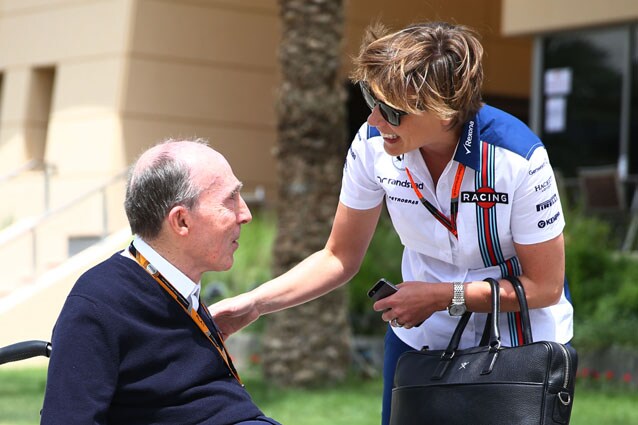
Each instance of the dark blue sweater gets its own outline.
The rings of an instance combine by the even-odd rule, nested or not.
[[[80,277],[70,293],[54,328],[50,363],[41,423],[61,425],[86,424],[194,424],[229,425],[263,415],[240,384],[232,377],[216,350],[177,303],[133,260],[115,253],[111,258],[89,270]]]

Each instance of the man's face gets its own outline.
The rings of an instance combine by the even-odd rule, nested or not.
[[[241,184],[235,176],[227,162],[218,160],[206,167],[201,167],[192,171],[192,176],[199,185],[204,189],[200,195],[198,202],[190,212],[191,221],[189,232],[189,252],[194,267],[202,272],[209,271],[222,271],[230,269],[234,261],[233,255],[238,246],[241,225],[249,222],[253,219],[245,202],[240,195]]]

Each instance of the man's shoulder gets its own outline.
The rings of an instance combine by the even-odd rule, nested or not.
[[[123,282],[132,280],[134,276],[134,270],[137,265],[134,261],[123,256],[119,253],[115,253],[110,257],[88,269],[79,277],[69,295],[87,295],[113,296],[117,294],[117,289]]]

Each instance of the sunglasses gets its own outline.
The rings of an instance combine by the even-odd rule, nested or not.
[[[379,110],[383,118],[390,124],[394,126],[400,126],[400,117],[403,115],[407,115],[407,113],[398,109],[392,107],[383,102],[382,102],[375,98],[373,94],[370,91],[365,83],[361,81],[359,85],[365,101],[369,108],[372,110],[378,105],[379,106]]]

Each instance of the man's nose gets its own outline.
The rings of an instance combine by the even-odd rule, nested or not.
[[[252,215],[249,208],[247,204],[241,195],[240,196],[240,202],[239,209],[237,217],[240,224],[246,224],[252,221]]]

